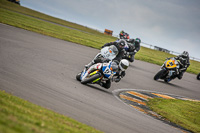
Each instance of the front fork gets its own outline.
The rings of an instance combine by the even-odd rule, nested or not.
[[[178,73],[179,73],[177,68],[176,68],[173,70],[168,70],[168,69],[164,67],[160,68],[166,70],[167,76],[165,73],[166,77],[165,75],[166,78],[174,79]]]

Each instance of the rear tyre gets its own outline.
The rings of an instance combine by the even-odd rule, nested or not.
[[[156,80],[160,79],[163,75],[165,71],[166,70],[161,70],[154,76],[154,80]]]
[[[90,83],[98,78],[102,77],[100,76],[102,75],[98,73],[96,74],[91,76],[91,77],[86,78],[80,82],[83,84],[85,84]]]

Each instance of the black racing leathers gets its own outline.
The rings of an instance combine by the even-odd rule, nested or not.
[[[180,66],[180,69],[179,67],[178,74],[177,75],[178,79],[182,79],[183,74],[187,69],[190,65],[189,57],[186,58],[182,55],[178,55],[180,56],[175,57],[175,59],[181,61],[179,62]]]
[[[128,48],[125,53],[125,57],[124,55],[123,59],[127,59],[131,62],[134,62],[134,57],[136,53],[140,50],[140,44],[138,43],[133,44],[135,41],[135,39],[130,39],[130,43],[127,39],[128,44]]]

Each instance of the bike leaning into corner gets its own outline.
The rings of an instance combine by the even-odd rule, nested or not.
[[[109,63],[97,63],[93,65],[89,68],[87,69],[85,68],[81,73],[77,74],[76,79],[82,83],[83,84],[88,84],[86,83],[94,84],[98,84],[103,87],[107,89],[110,88],[111,84],[106,84],[106,82],[109,82],[114,80],[113,76],[115,75],[117,70],[118,70],[118,66],[116,62],[112,61],[107,62]]]
[[[162,79],[166,82],[169,82],[177,77],[178,71],[178,70],[180,67],[179,62],[173,57],[171,58],[167,58],[167,59],[161,67],[160,71],[154,76],[154,80]]]
[[[118,64],[117,63],[112,61],[116,56],[118,53],[118,52],[117,48],[113,45],[111,46],[107,46],[101,49],[101,52],[96,55],[92,62],[85,66],[88,66],[84,68],[84,70],[76,75],[76,79],[82,83],[83,84],[91,83],[92,84],[97,83],[103,87],[107,89],[111,87],[110,81],[113,81],[109,79],[112,79],[113,75],[115,75],[118,68]],[[101,62],[96,61],[102,58],[103,59],[105,59],[105,61]]]

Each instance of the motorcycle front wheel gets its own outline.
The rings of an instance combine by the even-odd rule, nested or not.
[[[101,74],[99,73],[97,73],[89,77],[87,77],[83,80],[81,82],[82,84],[93,83],[91,82],[101,77]]]
[[[76,75],[76,79],[79,81],[82,81],[80,80],[81,74],[81,72]]]
[[[200,72],[197,76],[197,79],[200,80]]]
[[[154,80],[157,80],[161,78],[162,76],[163,78],[163,74],[164,74],[166,70],[161,70],[154,76]]]

